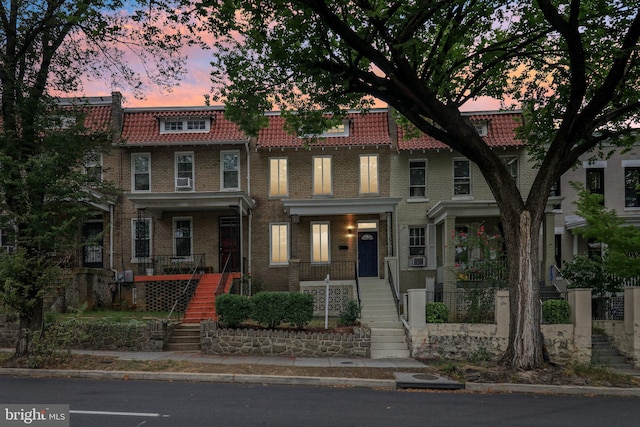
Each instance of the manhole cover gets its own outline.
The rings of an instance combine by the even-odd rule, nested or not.
[[[412,377],[418,380],[433,381],[439,379],[439,377],[431,375],[423,374],[417,374]]]

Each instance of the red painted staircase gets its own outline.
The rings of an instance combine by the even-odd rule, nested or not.
[[[203,320],[217,320],[217,316],[215,308],[216,291],[222,277],[221,273],[216,274],[203,274],[199,281],[194,294],[185,312],[182,323],[199,323]],[[234,278],[239,278],[241,273],[229,273],[226,282],[224,285],[224,293],[228,293],[232,285]]]

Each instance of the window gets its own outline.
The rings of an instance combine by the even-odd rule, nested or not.
[[[625,173],[625,207],[640,207],[640,167],[625,167],[624,171]]]
[[[134,154],[132,160],[133,189],[133,191],[150,191],[150,177],[151,173],[150,158],[150,154],[146,153]]]
[[[518,182],[518,158],[514,156],[510,157],[503,157],[502,160],[510,174],[514,180],[517,186]]]
[[[86,155],[84,161],[84,171],[90,181],[96,183],[102,181],[102,154],[93,152]]]
[[[471,190],[470,167],[469,160],[453,160],[454,184],[454,196],[468,196],[471,194]]]
[[[561,182],[559,178],[553,185],[551,188],[549,196],[552,197],[557,197],[561,196]],[[554,204],[553,207],[554,210],[560,210],[561,208],[561,204]]]
[[[311,223],[312,233],[312,248],[311,261],[315,263],[325,263],[330,261],[329,246],[329,223]]]
[[[270,229],[270,264],[288,264],[289,249],[288,244],[289,224],[271,224]]]
[[[175,173],[176,181],[175,186],[176,190],[191,190],[195,187],[193,186],[194,178],[194,155],[190,152],[179,152],[175,154]]]
[[[287,160],[286,158],[271,158],[269,161],[270,172],[269,193],[270,197],[280,197],[288,195],[288,183]]]
[[[598,194],[602,195],[603,199],[600,203],[604,203],[604,169],[600,168],[587,168],[586,171],[586,186],[588,191],[593,194]]]
[[[426,197],[426,167],[427,163],[426,160],[412,160],[409,164],[409,197],[419,198]]]
[[[188,257],[192,256],[192,218],[174,218],[173,222],[174,236],[174,255],[181,257]]]
[[[191,119],[174,118],[170,119],[160,119],[160,134],[177,133],[205,133],[210,131],[210,118],[199,118]]]
[[[488,132],[488,122],[484,121],[485,122],[473,122],[473,125],[476,130],[477,133],[482,137],[487,136]]]
[[[222,190],[237,190],[240,188],[239,183],[240,166],[239,159],[239,151],[221,151],[221,174]]]
[[[152,252],[151,237],[151,218],[146,218],[144,219],[133,219],[132,226],[133,258],[136,263],[139,259],[149,258]]]
[[[332,137],[345,136],[349,136],[349,120],[345,120],[340,124],[336,125],[322,132],[321,137]]]
[[[423,227],[409,227],[409,256],[425,256],[426,252],[426,229]]]
[[[360,194],[378,194],[378,155],[360,155]]]
[[[16,237],[15,228],[11,225],[0,228],[0,249],[6,251],[11,252],[15,246],[16,242]]]
[[[331,157],[324,156],[322,157],[313,157],[313,195],[332,195],[332,189],[331,162]]]

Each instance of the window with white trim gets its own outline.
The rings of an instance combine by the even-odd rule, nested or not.
[[[360,194],[379,194],[378,173],[378,155],[360,155]]]
[[[313,158],[313,195],[317,195],[328,196],[332,194],[332,181],[331,162],[332,158],[329,156],[317,156]]]
[[[270,158],[269,161],[270,174],[269,189],[269,197],[282,197],[288,195],[288,163],[287,158]]]
[[[640,207],[640,166],[635,166],[631,167],[624,167],[625,191],[625,207]]]
[[[151,174],[150,153],[136,153],[132,155],[132,192],[147,192],[151,190]]]
[[[270,264],[275,265],[283,265],[288,263],[289,259],[289,223],[274,223],[270,225]]]
[[[222,190],[240,190],[240,156],[239,151],[221,151],[221,174]]]
[[[422,226],[420,227],[409,227],[409,256],[420,256],[424,257],[426,254],[426,228]]]
[[[409,198],[422,198],[426,197],[426,182],[427,160],[410,160],[409,165]]]
[[[486,121],[479,121],[477,122],[472,122],[473,125],[475,129],[479,136],[484,137],[488,135],[488,122]]]
[[[330,261],[330,253],[329,244],[330,240],[329,231],[329,222],[315,222],[311,224],[311,241],[312,245],[311,250],[311,261],[315,263],[326,263]]]
[[[91,152],[84,156],[84,172],[87,176],[91,182],[101,182],[103,178],[102,175],[103,168],[102,167],[102,153]]]
[[[175,185],[175,190],[193,190],[194,186],[194,156],[193,152],[175,152],[175,176],[176,180]]]
[[[341,123],[330,128],[322,132],[321,137],[330,137],[349,136],[349,120],[347,119]]]
[[[173,233],[174,237],[173,241],[174,251],[174,255],[180,257],[192,257],[192,218],[188,217],[177,217],[173,219]]]
[[[211,120],[208,118],[191,118],[187,119],[179,118],[174,118],[170,119],[160,119],[160,134],[179,133],[205,133],[210,131],[210,126]]]
[[[467,159],[458,159],[453,161],[453,196],[467,196],[471,195],[471,186],[470,165],[470,161]]]
[[[146,218],[142,219],[132,219],[132,246],[133,262],[137,262],[144,261],[150,257],[152,253],[151,218]]]

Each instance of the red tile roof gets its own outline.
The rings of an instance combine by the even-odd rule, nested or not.
[[[223,110],[218,107],[176,107],[174,108],[159,108],[155,109],[145,108],[132,108],[124,110],[122,138],[125,145],[134,145],[138,146],[194,144],[237,143],[248,141],[248,137],[243,134],[235,124],[224,118]],[[159,118],[212,118],[210,130],[205,133],[160,133]]]
[[[355,112],[347,114],[346,118],[350,120],[349,136],[335,136],[319,138],[312,144],[319,147],[328,146],[356,146],[387,145],[391,144],[388,123],[388,110],[372,110],[365,114]],[[268,127],[260,131],[257,140],[257,148],[271,148],[304,147],[306,140],[295,135],[289,134],[285,129],[283,116],[276,114],[268,114],[269,122]]]
[[[488,134],[483,138],[488,145],[492,147],[520,147],[526,144],[517,138],[515,130],[522,125],[523,119],[522,114],[518,112],[483,112],[481,113],[465,113],[474,122],[484,122],[488,123]],[[417,138],[405,139],[405,133],[402,128],[398,128],[398,144],[400,150],[418,150],[441,149],[449,148],[444,143],[432,137],[423,134]]]

